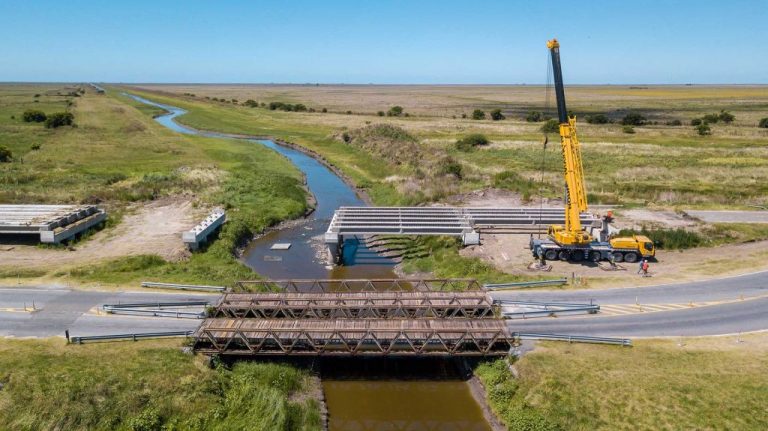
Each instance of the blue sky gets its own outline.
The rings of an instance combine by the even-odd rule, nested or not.
[[[0,81],[194,82],[279,83],[450,83],[467,84],[542,83],[546,80],[547,53],[544,41],[555,36],[561,41],[565,81],[570,84],[683,83],[768,83],[768,9],[764,1],[555,1],[414,1],[197,1],[143,0],[119,1],[27,1],[3,0],[0,4]]]

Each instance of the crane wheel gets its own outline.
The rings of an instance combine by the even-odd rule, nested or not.
[[[544,254],[544,258],[547,260],[557,260],[558,256],[557,250],[547,250]]]
[[[620,262],[624,261],[624,256],[622,253],[618,252],[613,252],[614,262]]]
[[[599,262],[601,259],[601,253],[597,251],[591,251],[589,255],[589,260],[593,262]]]
[[[563,261],[568,261],[570,256],[570,254],[569,252],[565,250],[561,250],[558,254],[558,258]]]
[[[634,252],[627,252],[624,256],[624,261],[628,263],[633,263],[638,261],[638,254]]]

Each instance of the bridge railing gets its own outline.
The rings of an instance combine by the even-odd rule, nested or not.
[[[301,279],[279,280],[250,280],[237,282],[237,286],[246,291],[277,292],[368,292],[391,291],[465,291],[482,290],[483,286],[476,279],[445,279],[435,278],[433,279]]]

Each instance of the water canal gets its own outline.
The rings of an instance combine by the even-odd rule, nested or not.
[[[338,206],[359,206],[365,204],[354,190],[331,170],[314,158],[297,150],[268,140],[237,137],[214,132],[196,130],[177,123],[174,119],[186,113],[184,109],[154,102],[135,95],[125,94],[137,101],[164,109],[169,113],[155,118],[158,123],[176,132],[215,138],[242,139],[271,148],[286,157],[305,175],[307,187],[316,199],[316,210],[305,219],[271,231],[253,240],[245,250],[243,261],[256,272],[272,279],[301,278],[395,278],[393,262],[370,251],[355,238],[345,240],[345,266],[328,265],[321,238]],[[468,384],[457,375],[448,375],[428,369],[418,373],[422,379],[414,379],[414,370],[390,369],[373,380],[364,373],[353,376],[344,370],[349,367],[333,367],[320,371],[329,414],[329,428],[334,431],[351,430],[484,430],[489,429],[479,406],[472,396]],[[289,250],[270,250],[274,243],[291,243]],[[352,368],[365,369],[365,365]]]

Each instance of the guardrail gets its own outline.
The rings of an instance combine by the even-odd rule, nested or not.
[[[548,280],[530,281],[516,282],[506,283],[488,284],[484,284],[483,287],[487,290],[514,289],[519,288],[541,286],[562,285],[567,284],[567,278],[561,278],[563,279]]]
[[[161,317],[186,318],[191,319],[202,319],[206,317],[206,313],[204,311],[198,312],[191,312],[167,310],[155,309],[143,309],[121,308],[113,308],[103,307],[104,311],[110,314],[146,316]]]
[[[159,288],[181,290],[209,291],[222,292],[226,290],[226,287],[218,286],[199,285],[195,285],[177,284],[169,283],[149,282],[145,281],[141,283],[141,287],[148,288]]]
[[[89,336],[71,337],[67,336],[69,343],[81,344],[87,341],[123,340],[131,340],[135,341],[139,339],[171,337],[188,337],[194,334],[194,331],[172,331],[168,332],[154,332],[144,333],[122,334],[95,335]]]
[[[107,313],[112,314],[166,317],[201,319],[206,316],[205,311],[189,311],[167,310],[174,308],[200,306],[204,307],[211,304],[207,301],[187,301],[185,302],[162,302],[140,303],[104,304],[101,308]]]
[[[510,335],[517,340],[543,340],[575,342],[603,344],[608,344],[628,346],[632,346],[632,342],[630,339],[622,338],[602,337],[571,335],[536,333],[526,333],[514,332]]]
[[[561,309],[547,309],[530,311],[512,312],[502,312],[501,316],[506,319],[514,319],[519,318],[523,319],[539,317],[544,317],[568,314],[588,313],[593,314],[599,312],[599,306],[593,306],[577,307]]]
[[[156,302],[134,303],[103,304],[103,308],[140,308],[155,307],[159,309],[164,308],[169,308],[193,306],[206,306],[211,304],[207,301],[186,301],[184,302]]]

